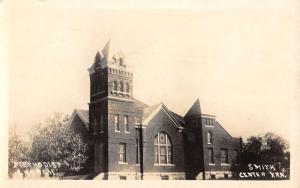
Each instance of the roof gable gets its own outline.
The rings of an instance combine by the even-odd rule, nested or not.
[[[182,126],[174,116],[172,112],[168,110],[168,108],[162,103],[160,103],[160,104],[148,107],[144,109],[144,111],[142,125],[148,125],[149,122],[161,111],[163,111],[170,119],[177,128],[183,128]]]
[[[85,126],[85,128],[87,128],[88,130],[89,124],[89,111],[87,110],[83,110],[75,109],[70,118],[68,126],[70,126],[74,120],[77,115],[81,121],[82,121]]]

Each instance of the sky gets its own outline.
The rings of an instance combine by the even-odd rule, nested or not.
[[[44,120],[55,112],[71,114],[75,108],[88,110],[89,94],[89,79],[88,68],[92,65],[96,52],[102,50],[106,42],[111,39],[111,53],[121,50],[125,53],[126,62],[134,71],[134,97],[150,105],[162,102],[171,110],[181,115],[185,114],[198,97],[200,101],[202,112],[215,115],[217,120],[233,136],[247,137],[272,132],[289,139],[291,106],[291,80],[293,59],[296,47],[295,14],[284,1],[277,1],[269,6],[255,2],[249,7],[245,0],[236,7],[228,3],[221,6],[203,0],[199,5],[194,1],[187,7],[178,3],[168,9],[150,4],[146,6],[139,3],[135,4],[123,5],[121,1],[113,1],[122,7],[115,8],[111,3],[99,4],[94,1],[84,4],[78,1],[54,1],[41,1],[1,2],[6,11],[7,24],[6,53],[9,64],[9,126],[15,126],[20,133],[28,132],[32,126]]]

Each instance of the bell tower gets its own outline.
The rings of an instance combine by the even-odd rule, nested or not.
[[[114,171],[118,164],[119,160],[117,155],[119,147],[119,143],[125,144],[129,140],[135,140],[134,115],[135,111],[134,110],[133,85],[133,75],[126,65],[125,57],[122,51],[118,51],[117,53],[110,55],[110,41],[108,41],[101,52],[97,52],[93,64],[89,69],[90,81],[90,91],[89,114],[89,131],[92,138],[94,169],[95,173],[103,173],[107,175],[107,171]],[[130,143],[126,146],[129,147]]]

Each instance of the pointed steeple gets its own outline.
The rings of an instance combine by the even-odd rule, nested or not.
[[[197,116],[201,116],[201,110],[199,98],[194,102],[194,103],[190,109],[188,111],[185,116],[186,119],[186,117]]]
[[[108,58],[110,45],[110,38],[108,41],[101,52],[102,52],[103,55],[105,60],[109,59]]]

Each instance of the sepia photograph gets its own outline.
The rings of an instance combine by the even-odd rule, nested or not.
[[[297,12],[293,7],[294,3],[281,1],[267,4],[239,2],[234,3],[201,1],[193,8],[194,3],[165,5],[134,3],[127,5],[121,2],[35,0],[17,2],[2,0],[0,4],[3,17],[3,45],[2,58],[8,62],[8,94],[7,125],[3,124],[7,133],[7,177],[8,181],[21,180],[181,180],[217,182],[289,182],[291,178],[293,152],[292,137],[300,131],[292,128],[294,113],[292,104],[295,99],[294,79],[296,55],[295,51],[299,48],[299,33],[296,29]]]

